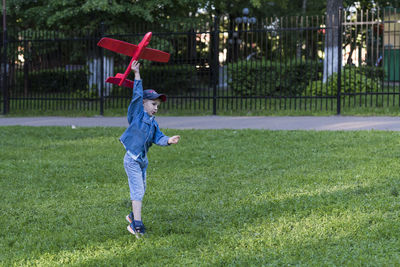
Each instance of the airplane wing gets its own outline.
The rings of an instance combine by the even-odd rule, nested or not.
[[[122,54],[132,57],[134,53],[138,46],[122,41],[106,37],[104,37],[99,41],[97,45],[101,47],[105,48],[111,51]],[[170,54],[159,50],[148,48],[144,48],[140,56],[140,58],[158,62],[169,62]]]
[[[104,48],[112,51],[117,53],[124,54],[124,55],[132,57],[135,50],[136,50],[138,46],[122,41],[106,37],[104,37],[99,41],[97,45]]]
[[[145,48],[140,56],[140,58],[145,59],[152,61],[161,62],[168,62],[170,57],[170,54],[159,50],[149,48]]]

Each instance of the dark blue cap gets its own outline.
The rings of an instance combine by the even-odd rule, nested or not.
[[[143,99],[148,99],[152,100],[160,98],[159,99],[163,102],[165,102],[167,98],[166,99],[166,95],[162,94],[158,94],[155,90],[151,89],[148,89],[143,91]]]

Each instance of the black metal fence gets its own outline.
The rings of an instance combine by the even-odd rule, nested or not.
[[[129,34],[108,34],[104,27],[100,27],[98,33],[92,34],[45,31],[8,32],[6,41],[2,41],[1,87],[1,109],[5,114],[13,110],[90,110],[103,114],[106,110],[125,109],[130,102],[131,90],[103,82],[107,77],[123,72],[128,65],[130,58],[100,48],[95,45],[101,37],[106,36],[137,44],[146,32],[153,31],[153,36],[149,47],[172,53],[168,64],[143,61],[141,73],[145,87],[165,92],[170,99],[163,107],[164,111],[178,111],[184,114],[202,113],[209,114],[233,113],[238,111],[271,112],[278,110],[323,110],[340,114],[343,109],[356,107],[379,108],[400,108],[400,14],[395,9],[361,12],[341,12],[335,16],[285,17],[254,20],[237,23],[225,17],[217,18],[201,25],[139,25]]]

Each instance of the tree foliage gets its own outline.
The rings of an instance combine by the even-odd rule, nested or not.
[[[96,30],[102,21],[108,26],[110,30],[129,31],[133,25],[140,21],[149,22],[163,22],[179,18],[183,21],[191,17],[195,17],[198,10],[203,5],[201,1],[189,0],[131,0],[127,1],[119,0],[7,0],[7,9],[8,25],[15,27],[21,30],[26,29],[85,30]]]
[[[7,23],[9,27],[20,30],[31,29],[70,30],[93,30],[98,29],[100,23],[104,22],[108,27],[108,31],[121,32],[131,32],[134,25],[141,21],[149,23],[183,23],[187,21],[198,20],[216,15],[226,15],[232,18],[243,16],[242,11],[246,6],[250,11],[249,16],[260,18],[300,15],[316,15],[325,13],[327,1],[312,0],[187,0],[7,0]],[[390,6],[399,7],[398,1],[394,0],[363,0],[359,1],[361,9]],[[355,0],[343,0],[344,7],[348,7],[354,4]],[[302,8],[305,3],[305,9]]]

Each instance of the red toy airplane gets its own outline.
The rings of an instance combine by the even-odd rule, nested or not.
[[[105,37],[100,40],[97,45],[106,49],[132,57],[128,67],[124,74],[118,73],[113,77],[108,77],[106,81],[110,83],[131,88],[133,87],[133,81],[126,79],[129,74],[131,70],[131,66],[134,60],[142,59],[146,59],[151,61],[162,62],[169,62],[170,54],[165,52],[149,48],[146,48],[150,41],[153,32],[147,32],[141,42],[137,45],[132,44],[118,40]]]

